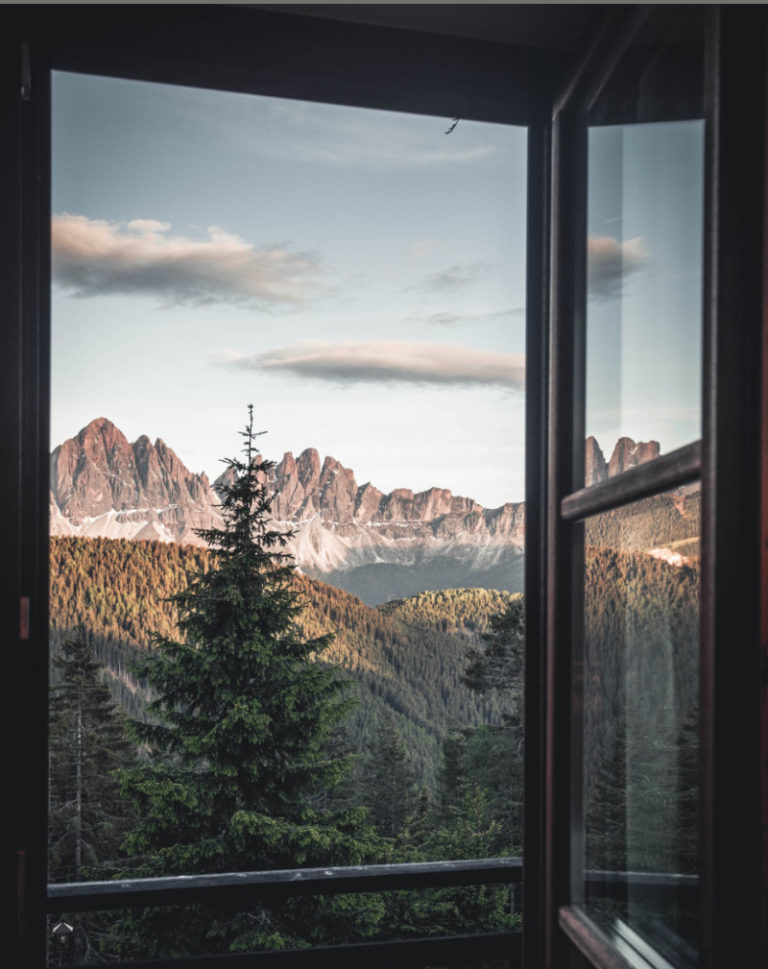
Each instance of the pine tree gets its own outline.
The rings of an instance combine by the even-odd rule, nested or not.
[[[391,717],[387,717],[380,726],[366,764],[365,776],[366,780],[362,793],[363,799],[370,809],[371,818],[380,834],[393,842],[401,836],[406,823],[413,816],[416,806],[416,784],[414,771],[402,736],[393,723]]]
[[[482,634],[483,647],[467,652],[468,664],[462,677],[463,682],[476,692],[497,694],[502,704],[502,725],[482,726],[465,730],[461,762],[465,782],[486,790],[494,819],[500,822],[506,852],[522,844],[522,804],[524,744],[522,707],[523,703],[522,678],[523,674],[525,634],[523,599],[514,599],[509,602],[504,610],[489,619],[489,632]]]
[[[481,649],[470,649],[467,654],[468,664],[462,677],[463,682],[471,688],[482,692],[493,689],[513,692],[518,698],[521,692],[525,635],[524,622],[524,609],[522,600],[515,599],[510,602],[504,611],[491,617],[489,621],[490,631],[481,635],[484,644]]]
[[[146,767],[126,774],[125,789],[136,802],[141,819],[127,840],[127,849],[145,859],[138,872],[145,875],[203,873],[363,863],[370,860],[374,842],[362,809],[334,810],[323,795],[341,782],[348,762],[331,754],[330,736],[349,711],[339,670],[318,660],[332,636],[303,640],[295,634],[294,622],[303,607],[290,582],[293,569],[282,550],[288,536],[273,526],[267,476],[274,463],[261,460],[254,443],[253,416],[249,407],[243,459],[226,459],[227,472],[220,490],[224,527],[198,532],[211,548],[212,567],[192,574],[187,588],[173,596],[181,639],[155,635],[149,657],[136,671],[157,695],[149,709],[154,721],[136,725],[136,733],[151,753]],[[332,940],[335,933],[364,928],[376,915],[361,906],[312,900],[287,902],[278,913],[263,905],[237,914],[209,910],[187,918],[157,918],[150,927],[133,925],[133,935],[149,942],[149,954],[272,948]]]
[[[83,635],[63,640],[59,653],[53,660],[53,681],[50,691],[49,749],[49,880],[55,882],[105,876],[97,870],[116,866],[119,847],[130,824],[129,807],[121,797],[117,771],[134,760],[134,748],[127,735],[124,717],[111,699],[109,688],[99,680],[100,665],[94,660],[92,648]]]
[[[92,647],[82,633],[72,638],[64,638],[52,662],[49,727],[49,770],[48,875],[51,882],[106,878],[121,866],[120,846],[133,821],[130,804],[121,797],[118,770],[135,762],[135,749],[127,734],[124,715],[112,701],[109,690],[99,677],[101,666],[94,660]],[[111,917],[102,913],[61,913],[50,922],[65,921],[74,928],[63,947],[57,946],[50,954],[50,965],[65,965],[100,959],[100,954],[111,945]]]

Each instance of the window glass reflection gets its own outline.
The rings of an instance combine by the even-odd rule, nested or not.
[[[585,526],[585,564],[583,660],[583,744],[584,894],[588,911],[623,945],[639,949],[648,943],[674,965],[695,964],[696,927],[698,761],[699,491],[694,485],[594,517]]]
[[[602,125],[588,129],[587,355],[586,431],[589,449],[601,452],[605,478],[700,437],[700,412],[704,123],[700,119],[626,125]],[[619,459],[619,451],[636,452],[637,460],[627,465]],[[586,485],[593,484],[588,463]]]

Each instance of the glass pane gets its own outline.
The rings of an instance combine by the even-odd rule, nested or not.
[[[682,37],[667,37],[667,47],[652,50],[656,59],[641,72],[633,60],[609,85],[588,117],[587,273],[586,340],[585,485],[591,485],[701,437],[701,368],[704,128],[695,59],[699,41],[685,32]],[[670,87],[678,93],[677,103],[668,98]]]
[[[696,963],[696,899],[698,860],[698,753],[699,545],[700,507],[698,487],[691,486],[591,518],[585,525],[585,563],[583,669],[583,750],[584,894],[589,913],[611,932],[620,947],[650,945],[674,965],[685,966]]]
[[[52,313],[50,881],[57,882],[520,855],[522,836],[521,674],[523,631],[526,131],[504,125],[417,116],[62,73],[53,75],[53,276]],[[265,904],[222,916],[216,907],[108,917],[58,913],[75,932],[52,936],[51,961],[102,961],[510,929],[521,923],[512,885],[478,886]],[[250,401],[271,505],[264,521],[283,534],[296,571],[259,597],[262,571],[245,555],[228,559],[201,529],[223,529],[221,459],[239,456]]]

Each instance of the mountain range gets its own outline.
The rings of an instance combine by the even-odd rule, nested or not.
[[[437,486],[419,493],[402,487],[385,494],[370,483],[358,485],[352,470],[310,448],[296,457],[288,451],[269,473],[268,483],[275,496],[272,507],[275,522],[293,533],[287,548],[303,573],[346,590],[373,604],[431,589],[467,586],[522,591],[525,504],[510,502],[492,510]],[[144,434],[133,443],[107,418],[98,418],[53,450],[50,460],[50,534],[203,544],[195,530],[221,526],[216,484],[205,475],[190,472],[171,448],[158,438],[154,443]],[[658,455],[658,442],[636,443],[628,438],[619,439],[608,462],[593,437],[586,444],[586,483],[594,483]]]

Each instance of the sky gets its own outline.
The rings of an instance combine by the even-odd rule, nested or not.
[[[664,453],[701,437],[701,374],[704,122],[685,121],[592,127],[588,135],[588,164],[589,296],[587,306],[586,434],[594,435],[605,451],[622,435],[643,441],[656,440]]]
[[[165,440],[192,472],[221,473],[220,459],[236,455],[249,403],[253,404],[263,454],[271,460],[312,447],[355,471],[356,480],[382,489],[442,487],[491,507],[524,499],[526,132],[520,128],[71,74],[56,72],[53,81],[52,370],[51,446],[71,437],[95,417],[108,417],[133,441],[142,434]],[[703,210],[703,122],[592,126],[588,139],[588,254],[586,434],[595,436],[608,459],[618,437],[657,441],[665,452],[700,437]]]
[[[218,476],[220,459],[237,453],[248,404],[252,402],[263,454],[273,460],[311,447],[353,469],[359,485],[369,481],[380,489],[443,487],[492,507],[523,498],[524,475],[526,130],[461,120],[448,135],[452,120],[85,76],[56,72],[53,83],[52,366],[51,446],[71,437],[95,417],[108,417],[133,441],[142,434],[163,439],[192,471]]]

